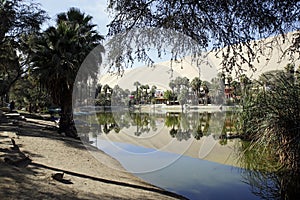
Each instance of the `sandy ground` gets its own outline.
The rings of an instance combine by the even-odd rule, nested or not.
[[[101,151],[94,148],[93,153],[100,157],[104,162],[114,166],[119,171],[108,167],[97,160],[91,154],[80,141],[62,136],[56,133],[53,122],[28,118],[22,119],[13,116],[0,118],[0,200],[9,199],[184,199],[183,197],[153,186],[126,172],[118,162]],[[17,167],[5,161],[5,158],[15,161],[23,158],[28,155],[32,161],[27,167]],[[56,172],[64,172],[63,180],[58,181],[51,177]],[[11,139],[12,137],[19,148],[13,148]]]

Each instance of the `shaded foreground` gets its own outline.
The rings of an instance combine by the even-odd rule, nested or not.
[[[63,137],[56,133],[53,122],[28,118],[25,120],[2,117],[0,123],[0,195],[1,199],[186,199],[183,197],[146,183],[129,173],[125,172],[121,165],[114,159],[108,156],[96,148],[93,149],[93,155],[102,160],[101,162],[90,154],[80,141]],[[4,157],[13,160],[23,158],[26,154],[32,161],[28,166],[23,168],[14,166],[4,161]],[[60,181],[55,180],[51,177],[53,173],[64,172],[64,179]],[[19,148],[13,148],[11,137],[16,143]],[[101,163],[106,163],[118,170],[112,169]]]

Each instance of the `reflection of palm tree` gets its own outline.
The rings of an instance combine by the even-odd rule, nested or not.
[[[185,113],[181,113],[180,116],[180,121],[181,129],[183,129],[185,131],[189,131],[189,127],[190,127],[189,121],[187,115]]]
[[[198,125],[197,129],[195,129],[192,133],[194,137],[196,140],[200,140],[201,138],[202,136],[203,138],[202,126],[200,125],[202,124]]]
[[[189,131],[182,131],[182,129],[178,129],[177,133],[176,134],[176,139],[179,141],[186,140],[186,142],[189,138],[190,140],[191,135]]]
[[[108,124],[106,122],[104,125],[103,132],[106,134],[108,134],[110,131],[108,127]]]
[[[209,130],[211,115],[211,113],[206,113],[206,119],[204,128],[203,133],[203,135],[209,135],[208,130]]]
[[[143,133],[149,133],[150,132],[150,128],[146,126],[147,127],[141,127],[140,132]]]
[[[222,145],[227,145],[227,138],[223,138],[219,140],[219,144]]]
[[[119,125],[118,127],[118,124],[114,124],[113,129],[115,133],[119,133],[121,129]]]
[[[141,113],[132,113],[132,115],[131,115],[133,120],[132,123],[133,121],[132,125],[135,126],[136,126],[136,130],[134,134],[137,136],[140,136],[141,134],[140,127],[141,129],[142,124],[142,120]]]
[[[167,114],[165,122],[165,124],[167,127],[171,127],[174,128],[175,126],[179,127],[180,125],[180,120],[178,115],[175,115],[175,113],[170,113],[172,114]]]
[[[177,130],[173,127],[174,128],[170,129],[170,132],[169,130],[171,137],[175,138],[174,137],[176,136],[177,132]]]
[[[156,131],[157,129],[156,124],[155,117],[150,117],[150,126],[153,131]]]
[[[134,133],[136,136],[140,136],[141,134],[140,128],[139,124],[136,124],[136,132]]]

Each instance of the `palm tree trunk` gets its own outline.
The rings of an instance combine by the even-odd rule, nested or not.
[[[59,133],[65,133],[66,136],[76,138],[78,137],[77,131],[75,125],[73,118],[72,103],[72,91],[67,91],[63,96],[64,100],[62,101],[60,118],[59,127]]]

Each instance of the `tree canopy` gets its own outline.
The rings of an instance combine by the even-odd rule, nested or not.
[[[73,87],[76,85],[75,80],[80,81],[85,81],[90,77],[94,78],[97,76],[98,68],[98,64],[101,63],[101,54],[104,50],[100,42],[104,38],[94,29],[95,25],[91,23],[92,17],[83,13],[79,10],[75,8],[70,8],[68,12],[57,15],[56,25],[50,27],[41,34],[28,39],[28,43],[30,47],[30,55],[31,69],[51,96],[55,104],[61,106],[62,111],[60,121],[60,131],[65,133],[69,136],[76,137],[77,135],[73,120],[72,109],[72,103]],[[89,56],[90,54],[97,46],[97,49],[93,55]],[[84,69],[81,68],[82,63],[84,63]]]
[[[200,0],[136,0],[132,1],[124,0],[108,0],[108,7],[114,17],[109,26],[109,35],[121,35],[125,41],[119,42],[122,46],[124,50],[120,52],[115,58],[115,66],[120,68],[120,62],[124,64],[134,58],[143,59],[147,61],[151,60],[151,56],[146,52],[151,42],[157,50],[159,57],[164,51],[164,43],[172,47],[172,58],[176,59],[178,55],[187,52],[187,55],[191,54],[190,50],[195,44],[199,47],[193,49],[195,54],[202,51],[215,50],[223,59],[222,65],[227,71],[231,71],[235,68],[241,69],[241,65],[245,63],[252,69],[256,69],[253,63],[264,50],[267,46],[258,42],[251,42],[251,41],[272,36],[284,35],[286,33],[296,31],[292,39],[291,44],[284,54],[299,54],[300,26],[299,20],[300,16],[300,1],[296,0],[242,0],[238,1],[234,0],[218,0],[214,1]],[[190,44],[185,40],[174,42],[174,40],[180,40],[162,30],[168,30],[175,31],[182,34],[196,42]],[[143,31],[145,28],[156,28],[154,33],[151,29],[146,33]],[[168,38],[173,37],[173,40]]]
[[[31,34],[36,33],[40,30],[41,25],[47,17],[44,10],[40,9],[39,5],[30,1],[14,0],[1,0],[0,3],[0,68],[0,96],[7,94],[10,88],[17,80],[22,74],[26,72],[26,64],[28,64],[27,54],[24,51],[25,47],[22,39],[26,36]]]

